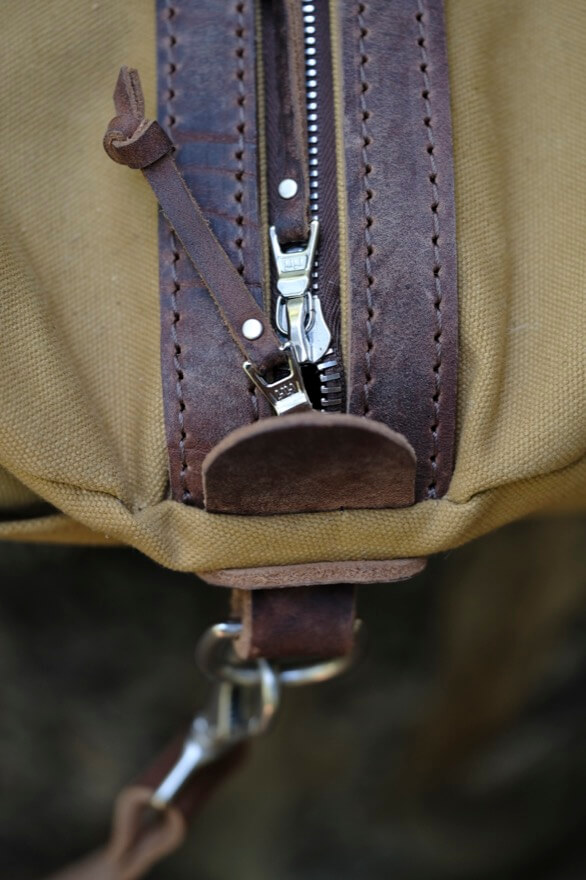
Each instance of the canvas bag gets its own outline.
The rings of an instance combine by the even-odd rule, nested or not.
[[[452,547],[513,519],[536,511],[575,508],[584,498],[583,315],[583,176],[578,153],[585,116],[580,89],[584,33],[580,3],[489,4],[447,3],[446,18],[452,94],[460,296],[460,353],[457,444],[454,479],[445,498],[401,510],[305,515],[265,520],[216,516],[165,499],[167,474],[158,357],[156,207],[142,180],[110,164],[100,145],[103,120],[109,116],[113,69],[128,58],[141,70],[148,100],[154,97],[155,16],[140,4],[101,4],[99,9],[39,8],[34,16],[17,5],[5,22],[5,80],[15,84],[3,94],[6,151],[3,178],[2,274],[4,278],[2,368],[2,536],[7,539],[132,544],[166,565],[191,570],[357,557],[416,556]]]
[[[153,322],[148,364],[144,359],[149,320],[144,292],[149,283],[146,250],[148,205],[120,176],[107,201],[109,168],[100,165],[99,184],[90,196],[86,177],[95,153],[68,136],[69,127],[85,129],[94,114],[88,110],[88,82],[67,64],[56,78],[60,96],[50,92],[51,79],[38,83],[24,101],[41,100],[54,129],[44,127],[43,154],[50,173],[35,179],[39,142],[26,136],[27,114],[20,125],[25,149],[14,151],[6,205],[6,271],[10,289],[28,294],[7,299],[5,493],[7,515],[3,530],[8,539],[120,541],[133,544],[165,564],[206,574],[226,570],[417,557],[456,544],[526,512],[578,506],[583,498],[583,361],[575,278],[579,276],[580,199],[570,139],[553,139],[546,123],[535,131],[537,100],[531,105],[533,83],[519,67],[518,44],[528,19],[520,3],[512,24],[498,3],[473,14],[447,7],[448,42],[450,49],[454,120],[460,292],[461,348],[458,438],[455,475],[443,500],[430,496],[409,508],[234,517],[187,507],[169,499],[160,401],[155,392],[157,349]],[[532,9],[531,76],[551,62],[551,45],[563,48],[566,73],[579,69],[579,11],[567,5],[563,23],[551,9]],[[98,215],[106,208],[108,233],[84,232],[74,205],[80,191]],[[580,126],[580,114],[564,112],[557,82],[548,103],[542,100],[546,76],[542,73],[539,105],[549,119]],[[546,189],[549,241],[543,241],[538,212]],[[528,158],[519,145],[531,122],[533,154]],[[501,37],[483,57],[487,31],[497,32],[500,13]],[[64,172],[55,203],[43,197],[46,187],[53,194],[59,167]],[[33,104],[30,114],[37,133],[42,108]],[[68,189],[76,179],[84,181],[72,198]],[[236,33],[244,4],[234,7]],[[119,42],[128,47],[132,21]],[[88,266],[100,295],[86,282]],[[541,51],[535,31],[547,42],[548,52]],[[137,203],[129,212],[125,189]],[[514,77],[517,103],[507,87]],[[70,26],[89,26],[83,15]],[[534,212],[528,211],[532,196],[539,199]],[[34,197],[27,213],[26,187]],[[468,76],[458,82],[458,63]],[[82,39],[70,44],[87,51]],[[18,193],[19,169],[25,189]],[[73,287],[62,285],[71,272]]]

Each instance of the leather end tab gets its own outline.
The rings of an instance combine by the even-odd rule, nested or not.
[[[404,507],[414,503],[415,453],[404,437],[379,423],[353,415],[329,415],[313,412],[268,419],[237,429],[222,440],[207,456],[203,464],[204,496],[206,509],[210,512],[255,515],[374,508]]]
[[[145,103],[139,74],[137,70],[123,65],[120,70],[114,91],[113,98],[116,114],[121,116],[128,115],[140,120],[144,117]]]

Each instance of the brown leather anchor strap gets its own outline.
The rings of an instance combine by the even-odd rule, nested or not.
[[[213,233],[170,155],[174,145],[158,124],[144,119],[144,100],[137,71],[123,67],[120,72],[114,93],[114,99],[117,116],[110,122],[104,140],[105,151],[117,162],[142,170],[157,197],[162,210],[200,276],[209,294],[216,305],[229,332],[245,360],[249,360],[261,371],[285,361],[279,342],[264,313],[250,293],[240,275]],[[257,340],[244,337],[243,326],[248,319],[255,319],[262,329]]]
[[[242,622],[242,634],[234,643],[238,655],[244,659],[263,657],[269,659],[312,657],[330,658],[346,655],[351,651],[354,643],[355,621],[355,587],[348,585],[319,586],[233,591],[233,612]]]

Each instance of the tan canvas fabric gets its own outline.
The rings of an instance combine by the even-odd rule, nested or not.
[[[3,14],[0,197],[0,322],[0,505],[5,511],[0,536],[8,539],[131,543],[167,566],[195,570],[292,562],[416,555],[449,548],[529,512],[578,507],[586,498],[584,386],[586,179],[583,145],[586,138],[586,4],[576,0],[447,0],[447,24],[452,81],[461,308],[461,354],[457,467],[448,497],[401,511],[365,511],[264,518],[214,516],[165,500],[166,460],[159,370],[156,205],[141,175],[114,165],[103,152],[100,139],[111,112],[111,93],[119,65],[126,62],[140,69],[152,115],[155,95],[155,21],[153,4],[139,0],[7,2]],[[56,513],[37,507],[45,501]]]

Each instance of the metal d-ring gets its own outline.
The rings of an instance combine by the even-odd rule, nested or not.
[[[263,677],[259,661],[248,662],[231,662],[219,654],[221,646],[238,638],[242,632],[242,623],[238,621],[230,621],[213,625],[201,637],[196,650],[196,660],[199,667],[204,674],[213,679],[219,678],[239,686],[253,686],[262,684]],[[356,661],[360,653],[359,640],[353,651],[347,655],[326,660],[300,665],[276,664],[275,672],[281,686],[295,687],[324,682],[338,676],[348,670]],[[355,628],[357,635],[361,630],[361,622],[357,620]]]

